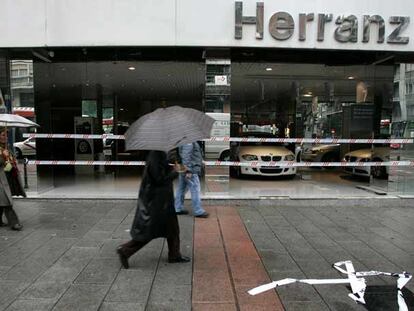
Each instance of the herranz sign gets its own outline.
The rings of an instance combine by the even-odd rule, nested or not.
[[[375,29],[378,31],[376,43],[380,44],[408,44],[410,39],[407,33],[405,32],[410,22],[410,16],[390,16],[387,21],[381,16],[376,14],[368,15],[362,15],[359,19],[356,15],[336,16],[330,13],[300,13],[298,17],[299,23],[296,27],[293,16],[289,13],[280,11],[273,14],[268,21],[268,29],[271,36],[275,39],[281,41],[290,39],[293,35],[297,27],[299,32],[298,41],[304,41],[308,40],[306,34],[308,27],[317,27],[317,35],[316,40],[320,42],[324,41],[325,37],[325,24],[334,22],[337,26],[334,31],[333,35],[336,41],[343,43],[355,43],[359,41],[366,43],[370,42],[371,38],[371,25],[376,24]],[[264,2],[256,2],[256,16],[243,16],[243,2],[237,1],[235,4],[235,31],[234,38],[240,40],[243,38],[243,25],[249,24],[256,25],[256,40],[262,40],[264,36]],[[362,23],[362,35],[359,34],[359,23]]]

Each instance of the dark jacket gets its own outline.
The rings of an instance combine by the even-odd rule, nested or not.
[[[168,163],[166,153],[161,151],[151,151],[148,156],[142,182],[140,188],[137,207],[135,216],[130,233],[133,240],[140,241],[149,241],[155,238],[162,237],[167,237],[166,224],[169,217],[176,217],[174,208],[173,179],[178,175]]]

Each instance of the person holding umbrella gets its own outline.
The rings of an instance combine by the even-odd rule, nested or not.
[[[10,148],[7,145],[7,128],[12,127],[40,127],[37,123],[18,115],[3,113],[0,116],[0,196],[0,220],[2,225],[2,215],[4,211],[10,227],[14,230],[21,230],[22,226],[19,222],[19,220],[13,208],[13,195],[26,197],[26,194],[23,188],[18,171],[15,157],[12,153]]]
[[[117,248],[117,252],[120,258],[121,264],[125,269],[129,269],[128,258],[138,251],[153,239],[163,237],[167,239],[168,247],[168,263],[176,263],[189,262],[190,258],[181,255],[180,248],[179,227],[177,217],[175,214],[173,191],[173,179],[177,177],[178,173],[176,172],[177,166],[172,167],[167,160],[167,154],[163,151],[151,151],[148,156],[144,173],[139,192],[138,203],[130,234],[133,239]]]
[[[183,144],[199,140],[209,136],[214,120],[203,113],[196,110],[175,106],[167,108],[161,108],[140,118],[134,122],[125,134],[125,140],[126,150],[150,150],[140,187],[135,215],[130,232],[131,240],[119,246],[116,251],[125,270],[129,268],[128,258],[154,239],[162,237],[167,238],[168,250],[168,263],[182,263],[189,262],[190,258],[181,255],[180,249],[179,226],[174,204],[173,179],[178,177],[179,165],[168,162],[167,152]]]
[[[0,127],[0,183],[1,187],[0,192],[0,226],[4,226],[2,220],[3,210],[8,222],[8,226],[13,230],[21,230],[22,226],[19,222],[18,217],[13,208],[13,200],[12,195],[20,195],[26,197],[26,195],[21,183],[19,176],[15,158],[7,146],[7,131],[5,127]]]

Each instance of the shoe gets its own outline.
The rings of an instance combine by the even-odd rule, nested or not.
[[[8,225],[7,224],[3,222],[0,222],[0,227],[4,227]]]
[[[195,217],[200,218],[208,218],[209,217],[209,213],[205,212],[204,213],[199,215],[195,215]]]
[[[190,213],[186,210],[182,210],[177,212],[176,211],[176,215],[186,215]]]
[[[188,257],[184,256],[179,256],[181,257],[173,258],[169,258],[168,261],[170,263],[186,263],[191,261],[192,260]]]
[[[119,256],[120,261],[122,265],[125,269],[128,269],[129,267],[128,259],[122,251],[122,249],[120,246],[117,250],[117,253]]]
[[[21,224],[16,224],[12,226],[11,229],[17,231],[21,231],[23,227]]]

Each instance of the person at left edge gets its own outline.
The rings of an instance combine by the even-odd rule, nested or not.
[[[7,132],[6,128],[2,127],[0,129],[0,204],[0,226],[4,225],[2,221],[3,210],[4,211],[9,227],[13,230],[21,230],[22,226],[19,222],[18,217],[13,208],[13,195],[26,197],[26,194],[22,186],[15,158],[7,146]]]
[[[125,269],[129,268],[128,258],[138,251],[153,239],[163,237],[167,239],[168,247],[168,263],[190,262],[190,258],[181,255],[180,250],[179,225],[174,207],[173,184],[173,179],[177,177],[177,166],[173,166],[168,163],[167,154],[162,151],[151,151],[148,156],[139,192],[137,208],[130,232],[132,239],[128,242],[118,247],[117,251],[122,265]]]

